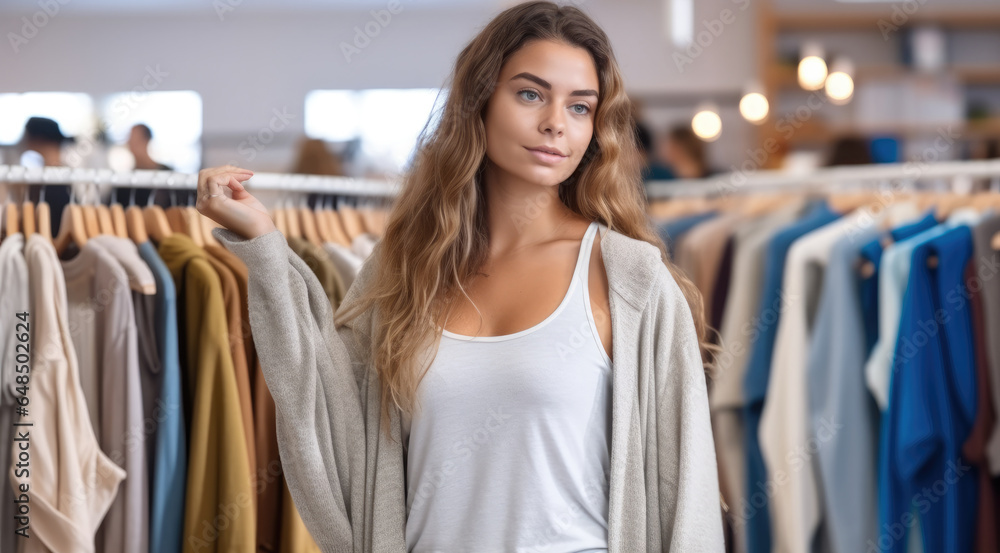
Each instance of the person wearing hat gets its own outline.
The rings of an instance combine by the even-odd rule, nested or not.
[[[57,122],[49,118],[41,117],[32,117],[26,122],[22,139],[25,151],[35,151],[41,156],[45,166],[62,166],[61,150],[64,143],[75,140],[63,134]],[[50,216],[52,237],[57,235],[63,209],[69,203],[70,191],[70,184],[44,184],[45,194],[44,200],[50,207]],[[35,203],[39,202],[42,185],[28,185],[29,200]]]
[[[26,151],[34,151],[41,155],[45,166],[63,166],[61,159],[61,149],[63,144],[74,140],[62,133],[57,122],[49,118],[41,117],[32,117],[26,122],[23,135],[23,143]]]

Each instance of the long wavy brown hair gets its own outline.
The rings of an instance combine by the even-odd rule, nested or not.
[[[498,15],[459,53],[436,128],[421,133],[412,164],[403,177],[402,187],[389,215],[386,230],[371,255],[378,258],[378,271],[350,308],[339,314],[338,327],[374,307],[379,319],[371,339],[374,368],[379,378],[382,428],[389,437],[391,405],[412,414],[418,385],[428,366],[417,366],[427,347],[439,344],[441,318],[448,303],[484,265],[490,248],[482,174],[487,163],[484,112],[505,61],[527,42],[538,39],[558,41],[588,50],[596,66],[600,85],[593,136],[579,166],[567,180],[559,184],[558,196],[571,210],[620,233],[655,245],[688,301],[703,350],[708,349],[701,297],[696,287],[670,261],[664,244],[646,213],[641,157],[631,106],[608,37],[593,20],[576,7],[538,0],[511,7]]]

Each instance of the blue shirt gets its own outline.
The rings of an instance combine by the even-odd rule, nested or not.
[[[855,263],[863,243],[879,235],[879,230],[871,229],[858,236],[846,236],[834,244],[826,267],[808,355],[807,379],[810,438],[821,444],[814,458],[824,519],[819,531],[822,550],[837,553],[853,553],[866,551],[869,541],[876,538],[877,509],[876,496],[879,411],[869,392],[862,369],[866,358],[864,316]]]
[[[154,245],[148,241],[138,246],[139,254],[151,269],[156,283],[155,321],[157,342],[159,348],[162,383],[156,419],[155,454],[151,480],[149,553],[181,553],[184,524],[187,458],[184,414],[182,404],[177,313],[176,308],[176,292],[171,273],[158,254]]]
[[[893,538],[893,526],[914,510],[919,515],[924,550],[948,552],[971,551],[978,497],[978,476],[974,467],[962,457],[961,448],[971,431],[976,407],[974,359],[970,309],[964,275],[972,250],[971,230],[965,225],[958,225],[918,243],[913,249],[899,332],[890,375],[889,402],[882,423],[880,474],[880,542],[891,543],[890,551],[905,551],[905,542]],[[939,260],[936,268],[928,267],[928,259],[933,255]]]

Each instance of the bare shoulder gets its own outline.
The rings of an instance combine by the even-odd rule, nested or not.
[[[588,284],[591,307],[593,313],[595,324],[606,352],[612,359],[612,330],[610,312],[609,285],[606,269],[604,265],[601,248],[601,232],[595,233],[589,266]]]

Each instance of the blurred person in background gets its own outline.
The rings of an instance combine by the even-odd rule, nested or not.
[[[297,157],[291,173],[300,174],[336,176],[344,176],[343,166],[340,158],[335,153],[331,152],[324,141],[320,139],[303,138],[299,143]],[[321,195],[316,193],[310,193],[308,197],[308,205],[314,209],[317,202],[321,200]]]
[[[830,152],[824,166],[828,167],[844,165],[857,165],[872,164],[873,162],[868,142],[866,139],[858,136],[845,136],[838,139],[832,144]]]
[[[672,128],[660,143],[658,149],[659,156],[667,165],[674,178],[682,179],[695,178],[704,178],[714,173],[707,165],[705,144],[687,125]]]
[[[659,180],[665,180],[674,178],[673,174],[670,169],[661,163],[657,157],[653,155],[653,139],[652,134],[644,123],[637,121],[635,126],[637,138],[639,143],[644,162],[643,177],[644,181]]]
[[[305,138],[300,141],[296,160],[292,172],[297,174],[326,175],[340,176],[344,174],[340,158],[329,150],[325,142],[320,139],[311,139]]]
[[[60,129],[58,123],[52,119],[43,117],[32,117],[26,122],[22,138],[24,153],[21,158],[22,164],[34,166],[62,166],[61,149],[66,142],[73,142],[73,138],[65,136]],[[44,199],[50,207],[51,235],[56,236],[65,206],[69,203],[70,193],[70,184],[45,184],[44,189]],[[41,197],[42,185],[28,185],[28,199],[32,202],[37,204]],[[36,165],[31,162],[32,158],[40,159],[41,163]]]
[[[164,170],[171,171],[173,170],[170,166],[154,161],[147,150],[152,139],[152,131],[147,125],[139,123],[133,126],[131,130],[127,145],[135,160],[135,165],[134,169],[141,170]]]
[[[61,150],[64,143],[73,141],[73,138],[65,136],[61,131],[57,122],[49,118],[41,117],[32,117],[26,122],[22,138],[24,153],[21,160],[29,160],[33,157],[40,160],[44,166],[62,166]],[[28,153],[33,151],[38,157]]]
[[[135,160],[134,169],[139,170],[160,170],[173,171],[172,167],[153,160],[149,153],[148,148],[153,136],[150,127],[141,123],[133,126],[127,141],[127,145]],[[152,189],[146,188],[118,187],[113,190],[114,201],[124,206],[135,204],[141,206],[149,205],[149,199]],[[153,203],[165,208],[171,205],[169,191],[165,189],[157,189],[154,198]],[[186,202],[177,201],[179,205]]]

